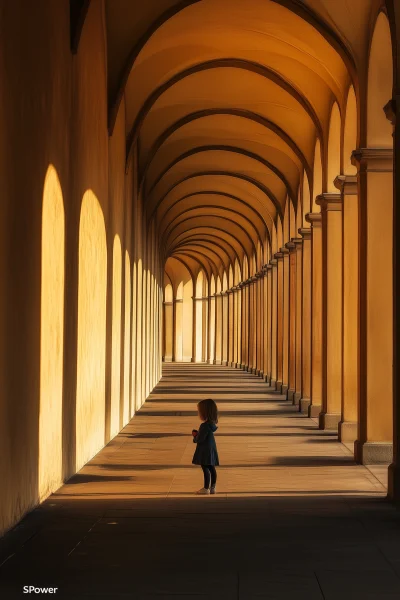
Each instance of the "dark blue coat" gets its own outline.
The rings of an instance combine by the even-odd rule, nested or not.
[[[207,421],[202,423],[196,436],[193,437],[193,442],[197,444],[197,446],[193,458],[192,463],[198,465],[211,465],[218,466],[219,464],[218,454],[214,434],[218,427],[213,423]]]

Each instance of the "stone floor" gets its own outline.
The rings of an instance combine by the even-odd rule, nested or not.
[[[293,406],[255,377],[236,369],[202,365],[165,365],[163,379],[128,426],[72,479],[0,541],[0,599],[26,598],[22,586],[59,587],[55,597],[71,600],[90,599],[206,599],[375,600],[400,598],[400,513],[385,500],[384,469],[375,472],[354,463],[350,450],[339,442],[331,432],[317,430],[315,422],[299,414]],[[190,433],[199,424],[196,415],[196,401],[211,396],[219,403],[220,421],[216,437],[221,461],[217,496],[197,497],[192,493],[202,485],[201,468],[190,465],[194,447]]]

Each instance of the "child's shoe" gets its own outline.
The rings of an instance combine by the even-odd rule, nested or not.
[[[210,490],[206,488],[202,487],[204,488],[199,489],[196,493],[196,494],[201,495],[206,495],[210,494]]]
[[[210,489],[210,494],[216,494],[216,490],[215,486],[212,486]]]

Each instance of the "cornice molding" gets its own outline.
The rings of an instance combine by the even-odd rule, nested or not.
[[[352,152],[351,159],[352,164],[357,167],[362,172],[393,172],[393,148],[358,148]]]
[[[358,195],[357,176],[355,175],[340,175],[335,178],[334,183],[335,186],[340,192],[343,196],[354,195]]]
[[[306,240],[310,240],[311,238],[311,228],[300,228],[299,227],[298,232],[301,236],[303,241]]]
[[[305,217],[306,221],[310,223],[312,227],[316,227],[321,226],[322,222],[322,214],[319,212],[313,212],[311,213],[307,213]]]
[[[342,198],[340,193],[335,193],[329,192],[331,193],[324,193],[316,197],[316,204],[321,206],[321,212],[338,211],[342,211]]]

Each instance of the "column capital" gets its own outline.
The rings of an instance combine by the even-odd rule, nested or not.
[[[358,148],[352,152],[351,161],[354,166],[357,166],[360,171],[367,172],[393,172],[393,148]]]
[[[167,301],[165,301],[163,302],[164,306],[173,306],[174,302],[173,301],[169,302]]]
[[[311,238],[311,228],[300,228],[299,227],[298,232],[301,236],[303,240],[310,240]]]
[[[174,301],[172,302],[177,303],[183,303],[183,299],[174,299]]]
[[[274,257],[276,260],[283,259],[283,253],[281,251],[274,253]]]
[[[284,246],[280,248],[280,252],[284,255],[285,255],[289,254],[289,250],[286,246],[286,243],[285,246]]]
[[[317,227],[322,225],[322,214],[319,212],[314,212],[310,213],[307,213],[305,216],[306,221],[310,223],[313,227]]]
[[[271,267],[276,266],[277,262],[277,259],[276,258],[272,258],[271,260],[270,258],[270,263]]]
[[[291,239],[291,243],[293,243],[297,249],[301,247],[303,243],[303,239],[300,237],[294,237],[292,238]]]
[[[321,194],[316,197],[316,204],[321,206],[321,212],[334,211],[342,211],[342,199],[340,193],[336,192],[336,193],[329,192],[331,193],[325,193]]]
[[[386,117],[390,122],[392,125],[393,129],[393,133],[396,125],[397,104],[396,99],[396,98],[391,98],[383,108]]]
[[[352,195],[357,195],[358,191],[357,182],[357,175],[340,175],[335,178],[334,183],[335,187],[340,190],[340,192],[343,196]]]
[[[294,251],[296,248],[296,246],[293,241],[290,241],[285,244],[285,248],[289,253]]]

